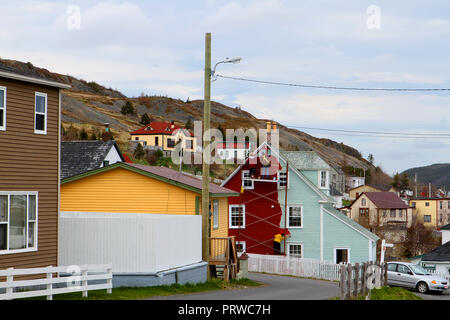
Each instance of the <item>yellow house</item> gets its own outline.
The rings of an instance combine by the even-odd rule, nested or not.
[[[396,192],[394,188],[392,186],[388,185],[371,184],[367,184],[349,190],[349,198],[353,200],[359,197],[359,195],[365,192]]]
[[[417,217],[419,222],[423,222],[424,226],[429,227],[436,228],[439,226],[438,213],[438,201],[443,199],[429,198],[411,198],[409,202],[410,205],[413,209],[413,214]]]
[[[61,211],[68,212],[134,213],[151,214],[201,215],[201,205],[202,181],[196,178],[165,167],[155,167],[129,163],[117,162],[117,163],[61,180]],[[228,237],[228,197],[240,195],[234,191],[210,183],[211,215],[211,237]]]
[[[154,121],[140,129],[137,130],[130,133],[132,141],[139,141],[142,145],[147,146],[158,147],[165,151],[173,151],[176,144],[181,141],[183,149],[195,153],[197,146],[196,138],[187,130],[182,128],[174,123],[173,121],[169,123],[163,122],[158,122]]]

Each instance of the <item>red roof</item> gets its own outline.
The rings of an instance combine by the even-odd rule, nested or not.
[[[123,159],[124,157],[125,162],[129,163],[133,163],[129,157],[125,154],[123,154]]]
[[[154,121],[138,130],[131,132],[131,135],[144,135],[149,134],[147,135],[158,134],[164,134],[171,135],[177,130],[183,130],[186,136],[187,135],[192,136],[192,134],[187,130],[175,124],[172,124],[168,122],[158,122]]]
[[[409,208],[409,206],[405,204],[405,202],[398,197],[396,193],[390,192],[366,192],[362,194],[365,194],[378,208],[387,209],[405,209]]]

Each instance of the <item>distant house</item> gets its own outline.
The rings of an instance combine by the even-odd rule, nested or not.
[[[413,213],[417,218],[421,222],[427,227],[438,228],[450,223],[450,198],[419,198],[415,197],[410,199],[409,202],[410,205],[413,209]]]
[[[61,144],[61,179],[63,179],[83,173],[92,170],[113,164],[117,162],[125,162],[125,159],[116,143],[112,140],[105,142],[99,140],[94,141],[63,141]]]
[[[243,160],[249,155],[250,149],[250,142],[230,142],[226,141],[217,144],[216,151],[219,157],[223,160],[230,161],[234,161]]]
[[[256,151],[251,153],[244,163],[231,174],[222,185],[235,191],[242,190],[239,197],[230,198],[229,208],[230,220],[230,235],[236,236],[236,240],[241,249],[249,253],[274,254],[272,243],[275,234],[283,232],[292,236],[281,243],[281,253],[289,256],[315,259],[337,263],[371,261],[376,261],[376,245],[378,237],[333,208],[333,200],[329,195],[329,167],[315,152],[280,152],[265,141]]]
[[[363,192],[350,206],[350,217],[360,224],[369,229],[386,226],[399,226],[405,228],[411,224],[412,216],[412,209],[407,205],[398,197],[396,193],[390,192]]]
[[[202,180],[165,167],[148,166],[118,162],[113,164],[63,179],[61,183],[61,226],[59,258],[64,265],[113,263],[114,282],[118,286],[153,285],[174,283],[185,270],[190,270],[187,275],[195,275],[195,279],[189,282],[206,282],[206,266],[201,260],[202,255],[201,238],[201,211]],[[210,183],[211,237],[228,237],[228,198],[240,195],[236,192]]]
[[[365,192],[396,192],[394,188],[393,187],[389,185],[375,184],[364,184],[366,185],[361,185],[356,187],[349,190],[349,197],[352,201],[353,200],[359,197],[359,195]]]
[[[401,256],[403,252],[402,244],[405,240],[407,229],[411,225],[412,219],[412,210],[398,197],[396,193],[390,192],[363,192],[350,206],[349,217],[361,225],[370,230],[389,243],[394,244],[394,247],[386,249],[386,255],[395,256]]]
[[[450,223],[441,228],[442,236],[442,245],[427,253],[423,255],[414,258],[420,261],[420,265],[431,272],[435,272],[450,278]]]
[[[61,89],[67,89],[71,87],[52,77],[38,76],[27,71],[6,66],[0,61],[0,209],[0,269],[45,267],[50,265],[57,266],[58,239],[59,183],[60,120],[61,104],[60,94]]]
[[[180,142],[182,143],[182,148],[187,151],[194,152],[197,150],[197,144],[195,136],[188,130],[181,127],[175,124],[174,121],[170,122],[160,122],[154,121],[137,130],[130,133],[132,141],[136,141],[145,147],[152,149],[160,149],[164,151],[173,151],[176,145]]]
[[[347,176],[345,181],[346,183],[346,188],[351,189],[356,188],[365,184],[365,177],[355,176]]]

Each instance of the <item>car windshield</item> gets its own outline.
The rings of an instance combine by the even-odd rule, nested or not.
[[[416,275],[429,275],[429,273],[423,268],[418,265],[411,265],[409,266]]]

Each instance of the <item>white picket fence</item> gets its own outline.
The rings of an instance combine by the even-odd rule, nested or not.
[[[340,281],[340,265],[313,259],[298,258],[294,257],[269,255],[248,254],[249,257],[248,262],[248,270],[254,272],[260,272],[285,275],[289,275],[309,278],[330,280],[331,281]]]
[[[450,282],[450,274],[445,274],[441,272],[431,271],[433,270],[428,270],[426,271],[432,274],[443,278]]]
[[[6,277],[6,281],[0,281],[0,300],[7,300],[43,296],[47,296],[47,300],[52,300],[53,295],[57,294],[77,292],[82,292],[82,297],[87,297],[90,290],[97,290],[106,289],[108,293],[112,293],[112,264],[105,265],[92,265],[52,267],[54,266],[39,268],[19,269],[11,268],[4,270],[0,270],[0,279]],[[13,277],[28,276],[37,276],[41,274],[40,278],[27,280],[17,280]],[[92,280],[97,283],[92,285]],[[98,282],[105,282],[99,284]]]

